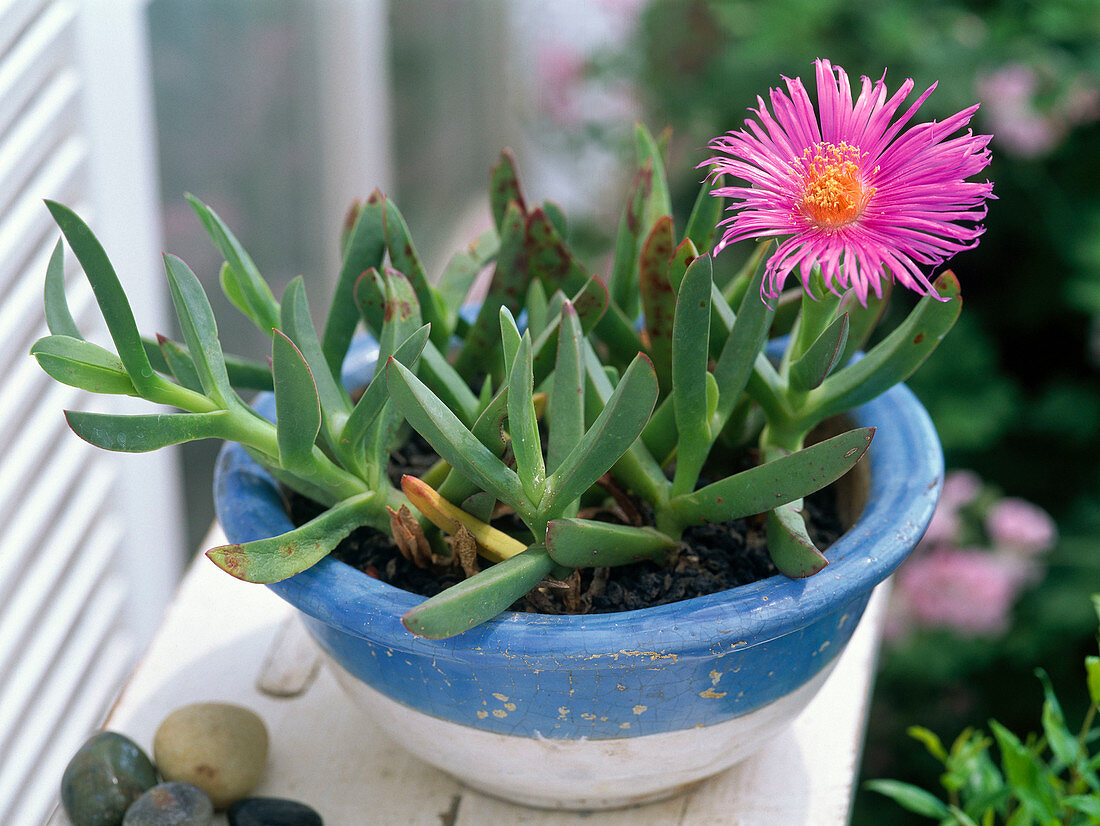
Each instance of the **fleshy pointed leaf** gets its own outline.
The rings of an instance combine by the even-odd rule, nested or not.
[[[189,352],[205,394],[225,407],[236,398],[230,384],[212,309],[197,277],[181,259],[171,255],[165,255],[164,259],[172,300]]]
[[[712,195],[712,191],[723,186],[723,175],[713,179],[709,173],[703,182],[692,209],[685,232],[685,239],[691,240],[696,248],[702,255],[711,252],[717,231],[718,224],[721,219],[724,206],[724,198]]]
[[[648,162],[639,168],[619,225],[609,283],[614,302],[630,317],[636,316],[639,310],[638,284],[636,275],[638,255],[643,232],[649,228],[643,226],[645,205],[649,199],[652,187],[652,162]]]
[[[849,332],[849,316],[845,313],[834,320],[809,347],[802,356],[791,364],[789,375],[789,387],[796,392],[806,392],[819,386],[838,365],[846,344]]]
[[[321,348],[330,373],[338,375],[351,342],[359,317],[354,298],[355,284],[361,274],[372,268],[381,268],[386,246],[385,229],[383,217],[383,196],[377,189],[360,209],[344,246],[342,264],[321,339]]]
[[[32,347],[30,351],[44,371],[54,379],[64,384],[97,393],[110,394],[138,395],[120,359],[114,354],[84,339],[58,334],[39,339]]]
[[[788,503],[769,511],[766,517],[768,551],[775,566],[782,573],[791,578],[803,578],[819,573],[829,562],[816,547],[808,534],[802,513],[802,509],[793,503]]]
[[[671,360],[672,392],[677,434],[677,461],[672,495],[691,492],[712,444],[707,403],[707,386],[709,350],[709,330],[711,317],[712,275],[710,256],[702,256],[692,263],[682,281],[677,299],[673,330]]]
[[[172,375],[183,386],[193,391],[201,393],[202,389],[201,381],[192,359],[186,349],[175,342],[162,336],[158,336],[159,349]]]
[[[530,281],[524,305],[527,312],[527,328],[531,333],[533,338],[537,338],[543,331],[547,325],[549,309],[549,301],[545,288],[538,279]],[[558,291],[557,295],[565,295]]]
[[[848,291],[841,302],[837,312],[849,314],[849,333],[847,342],[838,362],[838,366],[845,366],[859,350],[863,348],[881,319],[889,303],[893,287],[893,281],[884,280],[880,282],[882,287],[882,297],[871,294],[867,296],[865,305],[861,304],[853,289]]]
[[[492,619],[533,588],[554,569],[554,563],[542,545],[533,545],[523,552],[466,579],[410,610],[402,618],[402,622],[411,633],[431,639],[441,639],[454,636]]]
[[[859,405],[878,396],[897,383],[903,381],[930,355],[957,320],[962,304],[957,279],[947,270],[936,281],[933,286],[944,301],[927,296],[920,301],[904,322],[860,360],[839,370],[809,394],[806,409],[813,411],[814,420],[819,420]]]
[[[658,395],[657,379],[651,362],[640,353],[625,372],[606,405],[584,437],[562,461],[557,469],[547,481],[548,495],[544,512],[551,515],[558,515],[563,508],[581,495],[617,462],[640,435],[654,407]]]
[[[268,336],[279,323],[279,307],[268,285],[244,248],[214,210],[192,195],[185,195],[214,244],[234,272],[237,290],[248,308],[247,316]]]
[[[547,455],[547,470],[551,473],[555,471],[574,446],[580,442],[584,433],[584,390],[585,378],[580,349],[582,334],[578,317],[571,303],[566,302],[563,306],[561,317],[552,391],[550,395],[547,417],[548,438]]]
[[[364,517],[366,512],[376,508],[375,501],[380,496],[373,492],[341,502],[305,524],[282,535],[239,544],[226,545],[207,550],[206,555],[220,568],[238,579],[255,583],[270,583],[284,580],[314,565],[330,552],[357,526],[368,523]]]
[[[650,229],[661,219],[672,214],[671,201],[665,170],[665,162],[659,143],[645,127],[639,123],[635,130],[635,145],[638,167],[644,167],[647,163],[651,164],[652,172],[651,192],[643,212],[643,236],[649,233]]]
[[[1068,729],[1063,711],[1048,676],[1041,668],[1035,671],[1043,686],[1044,702],[1042,712],[1042,726],[1049,746],[1056,758],[1068,767],[1078,766],[1079,758],[1086,756],[1076,735]]]
[[[217,411],[209,413],[187,413],[128,415],[103,414],[80,411],[66,411],[65,415],[70,428],[82,439],[100,448],[122,452],[147,452],[171,445],[204,438],[231,439],[231,414],[226,411]]]
[[[358,277],[353,288],[353,298],[361,318],[370,333],[376,338],[380,336],[384,321],[385,295],[385,283],[378,270],[374,268],[370,268]]]
[[[709,485],[697,491],[674,498],[671,504],[676,518],[684,525],[721,522],[771,510],[779,506],[802,498],[841,477],[863,457],[873,437],[874,428],[858,428]]]
[[[668,275],[669,283],[673,291],[678,293],[682,282],[689,266],[700,257],[694,243],[689,239],[684,239],[673,252],[668,265]],[[703,256],[709,260],[710,256]]]
[[[64,262],[64,242],[59,239],[51,255],[47,268],[44,291],[44,304],[47,327],[52,334],[65,336],[76,339],[84,339],[69,309],[65,291]]]
[[[312,452],[321,424],[321,409],[315,382],[306,360],[291,340],[277,328],[273,333],[272,357],[279,457],[282,466],[294,472],[300,473],[308,468],[312,461]]]
[[[672,219],[666,215],[656,223],[646,240],[639,259],[639,283],[649,351],[663,391],[668,392],[671,379],[671,354],[676,295],[669,280],[669,262],[673,252]]]
[[[440,347],[446,347],[450,333],[445,310],[438,295],[429,282],[424,267],[412,241],[406,222],[392,200],[384,199],[384,222],[386,246],[392,267],[403,274],[411,283],[419,300],[422,318],[432,326],[434,341]]]
[[[717,384],[719,395],[717,418],[720,426],[724,426],[745,389],[766,340],[774,311],[768,308],[760,296],[760,289],[764,275],[764,267],[760,258],[748,281],[746,290],[740,302],[738,312],[720,353],[713,374]]]
[[[521,343],[522,337],[511,311],[506,307],[500,307],[500,325],[504,364],[504,369],[507,374],[512,368]]]
[[[423,481],[412,476],[404,475],[401,481],[401,487],[408,499],[426,518],[443,531],[451,535],[457,534],[460,526],[466,528],[476,540],[483,556],[495,562],[500,562],[523,551],[527,547],[523,543],[507,534],[494,528],[484,521],[452,504]]]
[[[239,277],[231,265],[227,262],[223,262],[219,275],[219,283],[223,293],[233,306],[246,317],[250,317],[252,311]]]
[[[949,817],[949,809],[947,804],[929,792],[917,786],[910,784],[892,780],[872,780],[865,783],[864,788],[889,797],[902,807],[917,814],[927,817],[941,820]]]
[[[530,516],[530,510],[519,478],[472,433],[462,423],[453,412],[410,371],[392,358],[386,365],[387,383],[391,395],[412,427],[425,438],[441,458],[484,489],[492,492],[522,516]]]
[[[547,526],[546,547],[554,561],[568,568],[618,566],[646,560],[662,563],[679,544],[676,540],[650,527],[635,527],[571,518],[552,520]]]
[[[458,252],[449,261],[440,277],[437,287],[443,306],[456,311],[466,302],[469,291],[477,276],[496,256],[501,243],[495,227],[485,231],[464,250]]]
[[[270,365],[242,357],[222,352],[230,382],[233,387],[240,389],[271,391],[273,387]],[[167,375],[174,375],[173,369],[166,359],[160,341],[168,342],[174,351],[191,361],[192,371],[194,366],[187,348],[178,342],[159,335],[156,340],[142,339],[148,357],[155,370]],[[195,373],[196,386],[200,386]]]
[[[546,474],[540,438],[533,400],[533,371],[531,357],[531,340],[529,334],[525,334],[520,343],[513,362],[508,383],[508,404],[509,430],[516,463],[516,470],[528,499],[531,503],[538,503],[542,496],[542,488]]]
[[[47,200],[47,206],[81,265],[92,288],[118,354],[139,394],[151,392],[157,384],[157,378],[145,352],[130,305],[116,273],[100,243],[87,225],[69,207]]]
[[[515,203],[521,212],[526,213],[526,206],[518,178],[514,154],[510,148],[501,151],[501,156],[491,170],[489,190],[491,210],[496,227],[503,233],[506,214],[510,203]]]

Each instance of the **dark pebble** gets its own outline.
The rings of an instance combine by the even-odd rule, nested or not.
[[[63,806],[73,826],[120,826],[127,810],[143,793],[157,784],[157,774],[151,761],[136,743],[121,734],[110,732],[101,732],[92,736],[76,753],[66,768],[61,781],[61,798]]]
[[[209,826],[213,823],[214,809],[210,798],[200,789],[190,784],[175,782],[167,782],[156,786],[144,793],[127,811],[121,826]]]
[[[323,821],[318,813],[305,804],[290,800],[275,798],[248,798],[239,801],[229,808],[227,813],[229,826],[323,826]]]

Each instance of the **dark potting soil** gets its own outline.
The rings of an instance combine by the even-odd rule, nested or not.
[[[763,516],[689,528],[685,531],[674,563],[667,568],[648,561],[610,568],[582,569],[564,582],[546,581],[512,606],[512,610],[554,614],[607,613],[655,606],[714,593],[770,577],[777,572],[767,551]],[[465,578],[458,566],[441,571],[419,568],[401,554],[389,536],[370,527],[356,528],[332,553],[333,557],[388,584],[424,596],[433,596]],[[830,486],[804,499],[808,532],[819,548],[825,549],[840,537],[844,529],[838,514],[835,490]],[[396,485],[403,474],[421,475],[436,458],[415,434],[410,448],[394,456],[388,471]],[[287,490],[291,520],[299,526],[324,510],[319,504]]]

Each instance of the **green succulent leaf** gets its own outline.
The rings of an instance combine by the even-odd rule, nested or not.
[[[445,267],[437,285],[437,289],[444,307],[457,311],[465,302],[469,291],[478,274],[494,259],[499,250],[500,242],[496,229],[492,228],[484,232],[465,249],[455,254]]]
[[[720,426],[724,426],[745,389],[768,335],[774,313],[762,300],[760,292],[764,274],[764,269],[761,257],[747,282],[747,287],[741,299],[736,317],[720,352],[713,372],[719,393],[718,406],[716,414]],[[725,301],[712,296],[712,301],[725,306]]]
[[[186,349],[175,342],[162,336],[158,336],[159,348],[172,376],[183,386],[197,393],[202,393],[202,385],[194,363]]]
[[[566,237],[568,228],[566,216],[560,205],[552,201],[544,201],[540,208],[552,225],[557,233],[561,237]]]
[[[51,255],[47,268],[44,291],[44,304],[47,327],[52,334],[65,336],[76,339],[83,339],[69,308],[65,291],[64,262],[64,242],[59,239]]]
[[[642,166],[638,171],[618,228],[609,285],[615,304],[621,308],[629,318],[636,316],[639,309],[638,282],[636,277],[638,254],[643,230],[644,210],[651,193],[653,173],[651,162]]]
[[[809,394],[805,408],[817,422],[829,416],[860,405],[878,396],[897,383],[905,380],[932,352],[954,324],[961,310],[958,280],[947,270],[936,281],[934,286],[943,301],[927,296],[920,301],[904,322],[860,360],[837,371]]]
[[[845,313],[834,319],[800,357],[791,364],[789,374],[789,387],[796,392],[807,392],[819,386],[839,364],[849,335],[849,315]]]
[[[673,291],[678,293],[687,270],[694,261],[699,258],[699,254],[693,242],[689,239],[685,239],[674,250],[668,265],[668,275],[669,283]]]
[[[501,231],[501,243],[492,280],[477,317],[466,337],[454,365],[458,374],[468,379],[479,373],[484,373],[486,364],[492,363],[500,345],[498,334],[500,308],[505,306],[514,314],[519,312],[519,301],[526,293],[529,276],[528,261],[525,250],[525,218],[518,205],[513,202],[505,216]]]
[[[716,523],[772,510],[784,504],[795,501],[837,480],[855,465],[867,450],[873,437],[874,428],[857,428],[706,486],[695,492],[675,497],[670,504],[673,512],[682,525]]]
[[[1094,793],[1089,795],[1074,795],[1066,797],[1062,799],[1062,805],[1068,808],[1085,814],[1095,820],[1100,820],[1100,795]]]
[[[677,463],[672,490],[674,495],[691,492],[709,452],[712,441],[709,423],[707,397],[709,346],[709,329],[711,316],[712,270],[710,256],[697,257],[687,270],[679,289],[674,320],[671,357],[672,392],[677,434]]]
[[[405,366],[392,359],[386,365],[387,383],[391,397],[414,429],[424,437],[443,460],[483,488],[492,492],[523,517],[531,514],[522,485],[518,477],[472,433],[463,424],[452,411]]]
[[[232,386],[241,389],[268,391],[273,390],[273,386],[270,365],[231,354],[223,354],[228,376]],[[165,357],[161,342],[166,342],[176,353],[179,358],[186,357],[191,363],[191,371],[195,369],[187,348],[178,342],[159,335],[156,340],[142,339],[148,357],[155,370],[166,375],[175,375],[173,367]],[[195,372],[196,387],[200,385]]]
[[[300,474],[307,472],[312,463],[312,452],[321,424],[321,409],[316,385],[308,364],[300,351],[283,332],[277,329],[273,331],[272,356],[277,434],[280,464],[292,472]]]
[[[793,502],[782,505],[767,513],[766,518],[767,542],[769,554],[777,569],[786,576],[793,578],[804,578],[820,572],[829,562],[815,546],[807,531],[801,507]]]
[[[517,472],[528,500],[534,504],[540,501],[546,473],[536,415],[533,400],[533,371],[531,357],[531,340],[529,334],[525,334],[521,340],[512,365],[508,385],[508,408],[509,428]]]
[[[432,325],[433,340],[439,347],[447,347],[451,327],[447,323],[446,312],[439,296],[429,282],[424,268],[413,244],[406,222],[392,200],[384,198],[384,225],[386,244],[392,267],[407,277],[415,291],[424,321]]]
[[[529,283],[524,305],[527,312],[527,328],[535,339],[543,332],[547,325],[549,309],[549,301],[545,288],[539,280],[535,279]],[[564,294],[557,290],[556,294],[564,298]]]
[[[676,540],[650,527],[635,527],[571,518],[555,519],[548,524],[546,536],[546,548],[555,562],[568,568],[617,566],[649,559],[661,565],[678,545]]]
[[[47,206],[81,265],[92,288],[118,354],[139,394],[143,395],[154,390],[158,380],[146,354],[130,305],[116,273],[100,243],[87,225],[70,208],[52,201],[46,201]],[[65,321],[61,318],[62,329]]]
[[[355,285],[361,274],[372,268],[381,269],[386,247],[383,196],[377,189],[360,209],[343,248],[343,258],[332,302],[321,339],[321,348],[330,373],[338,376],[352,339],[359,317],[354,297]]]
[[[240,280],[232,266],[227,262],[223,262],[219,274],[219,283],[223,293],[233,306],[246,317],[250,316],[251,310],[243,287]]]
[[[838,360],[838,366],[845,366],[858,351],[864,347],[881,319],[888,305],[893,287],[893,281],[882,281],[882,296],[868,295],[865,305],[860,303],[854,290],[849,290],[843,298],[837,311],[839,313],[847,313],[849,317],[849,332],[847,341],[843,352]]]
[[[165,255],[164,260],[172,299],[180,326],[199,379],[206,395],[225,408],[235,400],[236,396],[230,384],[212,309],[197,277],[181,259],[171,255]]]
[[[639,260],[639,285],[648,343],[648,350],[658,376],[662,390],[668,392],[671,379],[671,353],[676,294],[669,280],[669,262],[673,252],[672,219],[666,215],[657,221],[644,243]]]
[[[709,253],[712,248],[724,207],[724,198],[712,195],[712,190],[723,186],[723,175],[712,179],[709,173],[703,182],[689,217],[684,238],[692,241],[696,249],[703,254]]]
[[[129,415],[106,414],[78,411],[65,411],[66,419],[71,429],[82,439],[100,448],[121,452],[147,452],[171,445],[204,438],[231,439],[231,414],[225,410],[206,413],[184,413]]]
[[[649,163],[652,170],[651,192],[643,212],[643,235],[648,235],[652,227],[661,219],[672,214],[671,201],[665,169],[665,162],[659,144],[645,127],[639,123],[635,130],[635,147],[638,166],[643,169]]]
[[[386,296],[386,290],[384,281],[377,268],[369,268],[358,277],[353,288],[353,299],[356,307],[368,331],[376,338],[380,336],[384,320]]]
[[[546,418],[548,431],[547,470],[551,473],[555,471],[574,446],[580,442],[584,433],[584,392],[585,378],[581,355],[580,343],[583,336],[577,314],[572,304],[567,302],[562,309],[552,390],[549,400]]]
[[[30,353],[46,373],[61,383],[96,393],[107,394],[138,395],[120,359],[113,353],[93,343],[66,335],[56,334],[39,339],[31,348]]]
[[[1084,757],[1080,741],[1068,728],[1065,717],[1050,680],[1045,671],[1037,669],[1036,674],[1042,684],[1044,692],[1044,702],[1042,710],[1042,725],[1047,741],[1055,757],[1068,767],[1076,766],[1080,758]]]
[[[1087,656],[1085,662],[1086,666],[1087,686],[1091,702],[1096,705],[1100,705],[1100,657],[1096,656]]]
[[[651,361],[639,353],[626,371],[601,412],[579,443],[574,447],[547,481],[548,494],[543,511],[552,515],[562,513],[560,509],[579,497],[618,461],[640,435],[654,407],[658,393],[657,380]]]
[[[470,577],[411,609],[402,618],[402,622],[411,633],[431,639],[441,639],[454,636],[492,619],[533,588],[552,571],[555,564],[542,544],[531,546],[526,550]]]
[[[235,293],[244,306],[232,301],[268,336],[279,323],[279,305],[255,264],[238,240],[214,211],[194,196],[187,194],[186,198],[196,213],[215,246],[233,271]]]
[[[218,567],[239,579],[254,583],[270,583],[284,580],[314,565],[330,552],[353,530],[360,525],[376,523],[379,493],[371,492],[341,502],[305,524],[282,535],[239,544],[225,545],[208,550],[206,554]]]
[[[511,312],[507,307],[500,307],[500,324],[504,364],[504,369],[507,374],[513,367],[515,359],[520,347],[522,336]]]
[[[503,234],[506,214],[511,203],[515,203],[520,212],[525,214],[527,210],[519,182],[513,150],[505,148],[500,157],[491,170],[489,192],[491,209],[495,225],[499,231]]]

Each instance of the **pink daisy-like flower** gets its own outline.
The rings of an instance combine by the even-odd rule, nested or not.
[[[881,295],[881,279],[889,277],[922,294],[936,295],[926,273],[956,253],[975,246],[984,229],[975,223],[986,216],[985,201],[992,196],[992,183],[965,180],[989,165],[988,136],[974,135],[970,130],[951,138],[968,124],[978,107],[974,105],[943,121],[906,126],[936,86],[931,86],[897,117],[900,108],[915,86],[910,78],[889,98],[883,78],[873,83],[865,76],[856,101],[845,71],[820,58],[815,64],[819,104],[816,112],[800,79],[784,78],[788,90],[770,89],[771,113],[761,97],[744,129],[714,139],[709,146],[717,154],[700,166],[713,166],[712,175],[727,174],[749,184],[716,188],[712,194],[734,199],[717,251],[743,238],[784,237],[767,262],[764,295],[775,298],[795,267],[806,287],[814,266],[819,264],[826,283],[836,293],[852,287],[862,303],[870,292]]]

